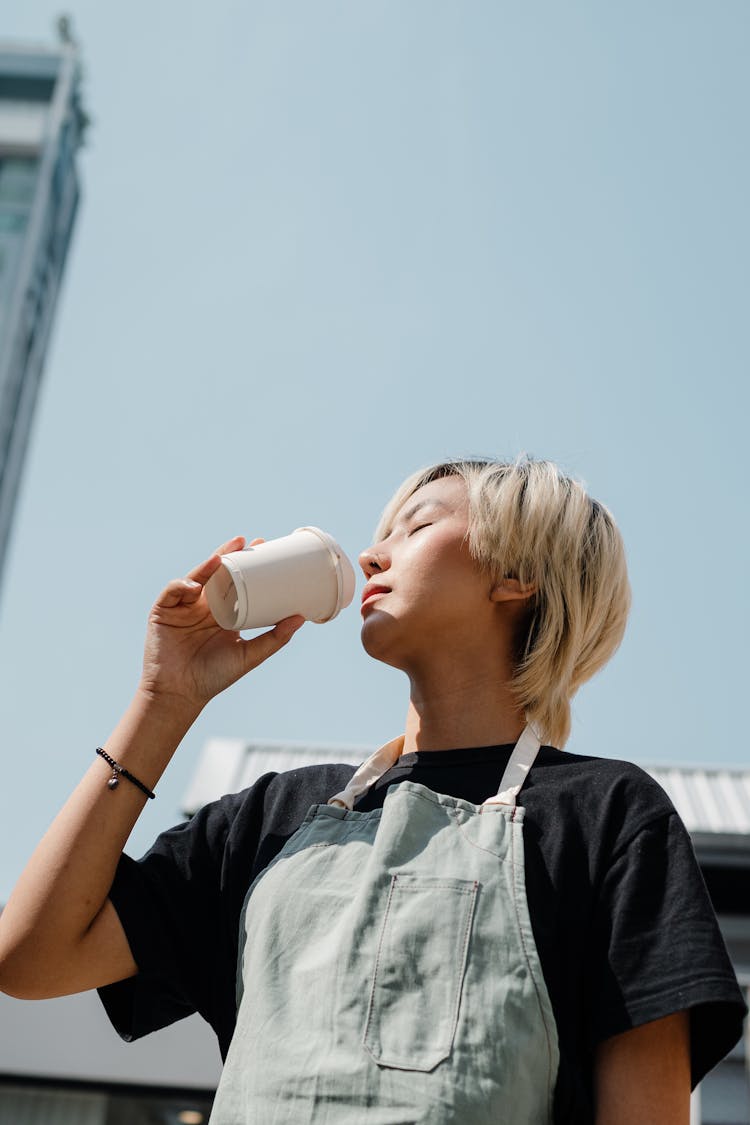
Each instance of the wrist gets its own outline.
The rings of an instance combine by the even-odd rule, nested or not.
[[[152,792],[164,770],[200,712],[201,708],[175,693],[155,692],[147,686],[140,684],[129,706],[115,728],[102,746],[107,755],[134,774]]]
[[[136,691],[134,702],[135,707],[145,715],[158,716],[163,719],[172,719],[178,723],[186,723],[186,729],[200,716],[206,702],[199,702],[180,692],[162,688],[141,680]]]

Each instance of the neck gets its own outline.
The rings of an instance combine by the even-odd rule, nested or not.
[[[405,729],[404,753],[420,750],[445,750],[516,742],[525,725],[525,716],[509,690],[510,669],[490,668],[475,672],[458,672],[454,663],[441,671],[432,669],[429,676],[411,677],[411,691]]]

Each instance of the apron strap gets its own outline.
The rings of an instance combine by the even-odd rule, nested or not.
[[[386,771],[393,766],[401,755],[405,737],[402,735],[392,740],[376,751],[359,766],[348,783],[344,790],[333,796],[327,801],[327,805],[337,805],[351,811],[356,799],[372,787]]]
[[[539,737],[532,725],[528,723],[520,736],[512,753],[500,782],[497,794],[484,801],[482,805],[504,805],[515,807],[518,795],[536,758],[541,745]]]
[[[351,811],[357,799],[374,785],[396,762],[402,753],[405,738],[402,734],[377,750],[358,767],[344,790],[329,798],[327,805],[336,805]],[[535,760],[540,747],[540,739],[530,723],[524,729],[511,755],[501,780],[497,794],[484,801],[483,805],[508,805],[515,807],[518,794]]]

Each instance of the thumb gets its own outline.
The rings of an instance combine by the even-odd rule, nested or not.
[[[247,670],[256,667],[282,648],[306,621],[302,615],[294,615],[280,621],[273,629],[251,639],[239,641],[242,647]]]

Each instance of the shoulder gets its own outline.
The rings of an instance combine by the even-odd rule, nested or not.
[[[692,1009],[694,1077],[699,1078],[737,1041],[744,1007],[690,837],[668,794],[645,769],[629,761],[576,754],[544,747],[530,776],[525,802],[531,827],[528,839],[528,880],[529,902],[545,974],[549,977],[556,1014],[563,1024],[579,999],[568,982],[581,982],[588,1047],[630,1029],[686,1009]]]
[[[608,794],[638,796],[651,801],[661,802],[666,812],[673,807],[665,791],[645,768],[632,761],[600,756],[584,755],[544,745],[539,752],[537,774],[545,773],[548,779],[559,778],[560,783],[569,786],[592,786],[596,795]]]
[[[161,833],[140,862],[147,866],[168,855],[179,864],[181,858],[193,868],[197,856],[213,857],[212,863],[221,863],[223,856],[239,853],[254,854],[263,838],[272,835],[281,837],[292,833],[301,822],[312,804],[323,803],[347,783],[355,768],[351,765],[326,763],[278,773],[270,772],[261,776],[251,786],[225,794],[201,807],[189,818]]]
[[[304,818],[311,805],[324,803],[348,782],[356,767],[345,763],[324,763],[261,776],[254,784],[235,793],[227,794],[203,808],[195,815],[211,825],[211,831],[230,840],[247,832],[284,834],[295,829]]]
[[[554,806],[571,829],[576,824],[587,827],[601,844],[606,838],[612,851],[653,822],[676,815],[673,803],[663,788],[644,768],[630,761],[573,753],[543,746],[535,767],[530,774],[526,799],[531,811],[540,812]]]

